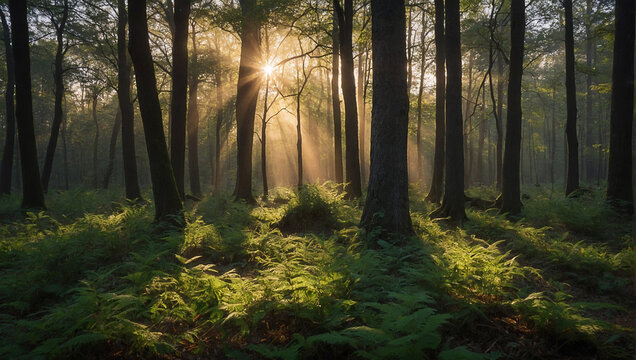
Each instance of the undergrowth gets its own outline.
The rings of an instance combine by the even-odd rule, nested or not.
[[[56,194],[48,212],[20,214],[14,197],[0,201],[3,220],[0,230],[0,358],[23,359],[46,358],[224,358],[321,359],[344,358],[392,359],[397,358],[460,359],[530,358],[534,350],[524,338],[533,337],[552,353],[568,357],[568,343],[590,350],[599,358],[629,358],[633,351],[634,329],[612,320],[634,310],[623,290],[630,285],[634,255],[632,244],[616,242],[617,250],[588,240],[571,242],[568,233],[549,221],[546,227],[533,227],[537,216],[515,223],[487,211],[468,211],[469,221],[462,230],[428,219],[429,206],[416,194],[412,196],[412,216],[417,235],[401,246],[390,245],[381,235],[360,233],[356,225],[362,211],[357,203],[344,200],[338,188],[332,184],[304,187],[299,191],[277,189],[272,197],[258,206],[237,203],[224,196],[210,196],[187,208],[185,230],[157,234],[152,225],[152,210],[148,204],[125,204],[110,193],[80,191]],[[596,282],[592,294],[605,291],[615,295],[617,301],[582,301],[564,279],[552,280],[559,271],[582,283]],[[513,318],[518,329],[505,327]],[[474,330],[481,324],[491,330]]]

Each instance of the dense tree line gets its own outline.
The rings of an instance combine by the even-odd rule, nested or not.
[[[408,182],[428,188],[428,201],[442,204],[432,215],[462,221],[466,218],[464,189],[474,186],[494,186],[502,195],[492,204],[511,216],[522,213],[522,186],[546,184],[564,196],[578,196],[588,187],[605,186],[613,207],[621,212],[633,214],[633,193],[634,1],[600,2],[498,0],[471,2],[452,0],[430,2],[329,0],[306,2],[290,0],[242,0],[237,3],[206,0],[91,1],[57,0],[28,3],[14,0],[0,6],[4,46],[3,81],[5,88],[0,189],[4,195],[21,188],[24,208],[45,208],[45,191],[81,186],[104,187],[122,185],[129,201],[142,201],[142,189],[152,187],[157,220],[179,220],[185,198],[197,199],[205,192],[233,191],[236,200],[254,203],[262,188],[266,201],[270,187],[330,180],[341,183],[348,199],[360,199],[367,188],[362,226],[410,234]],[[16,125],[19,151],[14,154]]]

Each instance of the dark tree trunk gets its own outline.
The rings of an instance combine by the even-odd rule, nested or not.
[[[180,197],[169,158],[163,127],[161,106],[159,101],[153,62],[149,42],[145,0],[129,1],[129,16],[131,20],[129,24],[130,39],[129,50],[135,69],[138,96],[150,166],[155,207],[155,219],[159,221],[178,222],[182,208]]]
[[[334,159],[335,183],[344,183],[342,155],[342,137],[341,133],[342,129],[341,118],[341,114],[339,88],[340,67],[339,58],[340,54],[339,43],[339,34],[336,11],[334,9],[333,23],[332,46],[333,46],[332,65],[332,77],[331,81],[332,103],[333,114],[334,134]]]
[[[436,77],[436,108],[435,123],[436,127],[435,134],[435,139],[434,162],[431,186],[429,193],[426,199],[432,203],[439,203],[442,197],[444,176],[445,142],[445,94],[446,90],[445,77],[445,59],[444,18],[444,0],[435,0],[435,41],[436,51],[435,55]]]
[[[53,21],[55,28],[57,44],[54,65],[55,101],[54,106],[54,116],[52,124],[51,132],[47,148],[42,174],[42,184],[45,191],[47,191],[52,170],[53,161],[63,115],[62,102],[64,96],[63,61],[65,52],[64,47],[64,35],[68,14],[68,0],[65,0],[63,4],[62,18],[58,21]]]
[[[64,182],[65,184],[64,189],[69,191],[69,175],[68,158],[67,135],[67,118],[68,116],[66,111],[64,114],[62,126],[62,133],[63,155],[64,177]],[[66,95],[64,98],[65,109],[66,107]]]
[[[634,52],[635,30],[635,2],[628,0],[622,1],[618,0],[616,4],[615,40],[613,58],[611,108],[610,133],[610,147],[607,197],[615,209],[620,212],[631,215],[634,211],[632,181],[632,135],[634,91]]]
[[[348,199],[358,198],[362,195],[361,186],[358,135],[358,125],[353,56],[352,37],[354,10],[353,12],[353,0],[344,0],[344,10],[338,0],[334,0],[334,6],[336,10],[339,26],[339,32],[340,54],[342,62],[342,70],[341,83],[345,107],[345,137],[346,149],[345,147],[346,185],[345,189]]]
[[[507,213],[511,215],[516,215],[520,213],[521,209],[520,178],[521,135],[522,125],[521,86],[523,67],[525,28],[525,5],[523,0],[511,0],[511,43],[507,117],[505,147],[502,172],[502,213]]]
[[[198,99],[198,90],[199,80],[196,35],[194,25],[192,25],[192,50],[191,65],[189,69],[189,96],[187,124],[188,146],[188,161],[190,188],[191,192],[196,196],[201,197],[201,191],[198,158],[198,142],[199,122]]]
[[[301,121],[300,100],[301,92],[299,91],[296,97],[296,116],[297,124],[296,123],[297,140],[297,185],[299,189],[302,187],[303,181],[303,152],[302,154],[303,147],[302,142],[303,144],[301,125]],[[299,76],[298,69],[297,70],[297,77]]]
[[[503,77],[504,73],[502,55],[500,54],[497,61],[498,72],[497,95],[497,112],[498,116],[496,118],[497,137],[496,148],[496,172],[497,176],[496,183],[496,188],[502,190],[503,157],[503,107],[503,99],[504,81]]]
[[[365,63],[364,54],[364,46],[360,50],[358,57],[358,64],[357,71],[358,75],[357,82],[357,100],[358,110],[359,132],[359,147],[360,159],[361,181],[362,182],[368,181],[368,176],[365,176],[365,166],[366,162],[365,153],[366,143],[365,139],[366,127],[365,111],[364,92],[364,86],[365,70],[364,61]]]
[[[446,163],[445,188],[441,207],[432,214],[433,217],[448,217],[462,224],[466,217],[465,211],[464,180],[463,133],[462,124],[462,82],[460,26],[460,11],[459,0],[446,0],[445,5],[446,15],[445,42],[447,77],[446,102],[446,144],[445,159]]]
[[[592,17],[592,0],[586,0],[586,20],[585,24],[586,40],[586,64],[587,68],[586,83],[586,95],[585,99],[586,103],[586,150],[582,151],[585,157],[585,178],[588,183],[592,183],[595,177],[594,170],[594,137],[593,132],[594,128],[593,105],[593,86],[592,71],[595,65],[594,62],[594,47],[592,39],[591,19]]]
[[[467,188],[471,186],[472,164],[472,145],[471,141],[472,125],[472,114],[471,110],[472,100],[473,74],[474,52],[470,52],[468,67],[468,86],[465,100],[464,117],[464,134],[463,132],[464,146],[465,169],[464,176],[464,187]]]
[[[371,5],[372,16],[373,78],[373,92],[370,177],[366,201],[360,225],[369,230],[379,227],[389,232],[408,235],[413,232],[409,211],[407,152],[409,99],[407,89],[405,34],[406,21],[404,0],[372,0]]]
[[[188,49],[187,45],[188,35],[188,29],[190,6],[190,0],[175,0],[174,5],[174,22],[175,28],[172,45],[172,77],[171,114],[170,142],[171,162],[178,190],[182,198],[184,197],[185,157],[187,102],[188,68]]]
[[[14,103],[15,81],[15,71],[13,54],[13,50],[10,39],[10,29],[4,13],[0,8],[0,18],[2,22],[3,35],[3,39],[5,47],[5,51],[7,71],[7,76],[5,92],[6,120],[6,135],[0,171],[0,194],[10,194],[11,190],[12,175],[15,143],[15,116]]]
[[[249,203],[255,202],[252,192],[252,157],[254,126],[254,120],[259,91],[261,83],[260,64],[260,26],[258,18],[256,0],[240,0],[243,18],[242,22],[241,43],[241,53],[238,79],[236,105],[237,131],[237,177],[235,193],[236,200],[244,200]]]
[[[422,28],[421,35],[421,52],[420,73],[417,103],[417,117],[416,140],[416,149],[417,163],[416,178],[419,183],[421,181],[423,173],[422,156],[423,156],[421,147],[422,137],[422,101],[424,86],[424,76],[426,69],[426,48],[425,44],[426,40],[425,37],[426,31]],[[426,13],[422,11],[422,24],[425,24],[425,19]]]
[[[102,185],[103,189],[108,189],[114,166],[115,157],[116,151],[116,146],[118,134],[120,132],[121,124],[121,112],[119,109],[116,114],[113,130],[111,134],[109,146],[109,155],[107,168],[104,177]]]
[[[565,18],[565,29],[566,85],[567,113],[566,127],[567,149],[567,173],[565,194],[570,195],[579,188],[579,161],[577,131],[577,118],[576,95],[575,72],[574,45],[573,27],[572,0],[564,0]]]
[[[134,109],[130,99],[130,91],[131,65],[128,60],[128,55],[126,37],[126,25],[128,21],[127,16],[125,0],[118,0],[118,15],[117,42],[118,64],[118,86],[117,93],[120,109],[122,116],[122,155],[124,171],[124,177],[126,197],[129,200],[141,199],[141,194],[139,185],[136,158],[134,127]]]
[[[99,124],[97,116],[97,105],[99,93],[97,92],[93,94],[92,103],[92,116],[95,127],[95,134],[93,144],[93,188],[98,189],[98,145],[100,132],[99,131]]]
[[[11,21],[11,31],[14,54],[15,66],[16,94],[16,115],[20,152],[23,192],[22,209],[45,208],[44,194],[39,171],[36,143],[34,131],[31,86],[29,42],[26,1],[16,0],[9,0],[9,6]]]
[[[269,190],[267,172],[267,129],[268,117],[267,119],[269,107],[268,105],[269,83],[269,74],[266,74],[266,78],[263,111],[261,126],[261,168],[263,187],[263,194],[264,198],[267,198],[269,194]]]
[[[221,179],[221,141],[220,137],[224,118],[224,111],[225,107],[223,101],[223,92],[222,87],[223,85],[221,71],[219,70],[216,74],[216,94],[218,107],[217,110],[217,116],[215,130],[215,168],[214,175],[215,173],[214,186],[214,193],[218,194],[220,190]]]
[[[486,122],[487,116],[485,113],[485,93],[486,91],[484,87],[482,94],[481,111],[481,118],[478,125],[479,129],[479,135],[477,155],[477,181],[478,185],[482,185],[484,183],[483,178],[483,153],[484,143],[486,135]]]

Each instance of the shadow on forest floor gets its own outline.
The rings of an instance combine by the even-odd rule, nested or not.
[[[6,218],[0,226],[0,357],[155,358],[412,358],[469,359],[512,358],[630,358],[634,351],[634,243],[634,232],[609,217],[597,220],[608,213],[593,199],[550,199],[538,194],[526,202],[525,218],[513,223],[489,211],[468,210],[469,220],[462,230],[428,218],[431,207],[415,189],[411,196],[412,217],[417,236],[405,246],[392,246],[381,234],[366,234],[356,227],[361,211],[357,203],[346,201],[332,185],[306,186],[300,193],[280,188],[263,205],[251,206],[214,195],[187,206],[185,231],[154,235],[150,205],[112,205],[113,194],[95,192],[54,195],[49,212],[16,216],[15,197],[0,208]]]

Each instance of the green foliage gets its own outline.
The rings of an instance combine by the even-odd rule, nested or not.
[[[493,359],[509,350],[504,345],[483,349],[473,340],[481,335],[465,330],[464,324],[482,321],[496,308],[497,317],[519,317],[540,335],[562,343],[583,343],[617,358],[629,358],[632,332],[605,319],[620,316],[625,306],[610,303],[578,301],[564,283],[544,278],[561,274],[597,281],[599,289],[616,292],[630,283],[626,273],[633,270],[633,251],[629,245],[614,253],[599,244],[573,243],[556,230],[515,223],[488,212],[469,211],[470,220],[462,231],[428,219],[428,205],[414,201],[412,218],[418,236],[399,246],[388,243],[380,233],[373,248],[368,247],[355,223],[361,214],[356,206],[343,200],[338,189],[329,184],[303,189],[299,194],[279,189],[274,196],[288,199],[254,206],[210,196],[187,212],[185,230],[159,233],[152,224],[152,209],[147,206],[112,205],[107,194],[96,193],[92,210],[72,211],[68,216],[57,211],[21,214],[0,226],[0,358],[104,358],[116,356],[134,358],[178,357],[182,356],[290,359],[313,358],[396,358]],[[284,232],[274,225],[285,217],[314,218],[326,213],[332,227],[313,228],[316,233]],[[59,201],[69,208],[81,199],[73,194],[60,194]],[[569,269],[551,274],[550,269]]]

